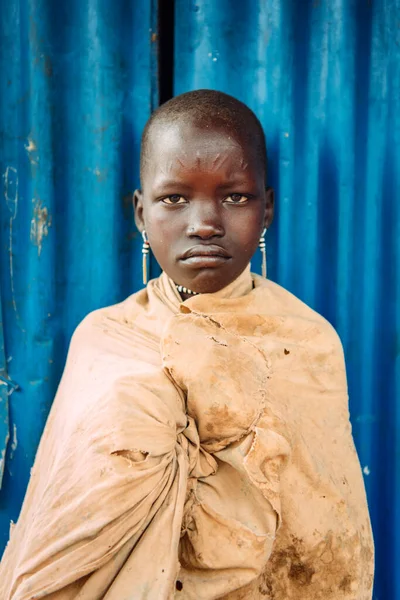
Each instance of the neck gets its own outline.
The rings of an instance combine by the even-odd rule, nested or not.
[[[249,264],[244,271],[237,277],[237,279],[224,288],[217,292],[210,294],[214,297],[222,299],[227,298],[238,298],[247,295],[253,288],[253,280]],[[179,292],[177,286],[180,285],[175,283],[164,270],[159,279],[155,280],[156,284],[156,287],[161,287],[166,293],[169,289],[168,295],[171,302],[177,306],[180,302],[192,299],[199,299],[211,295],[207,293],[187,294]]]
[[[175,284],[175,286],[177,290],[184,299],[186,299],[193,296],[198,295],[198,292],[195,292],[181,285]]]

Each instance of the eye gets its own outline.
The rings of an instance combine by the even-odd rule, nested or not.
[[[168,205],[174,205],[186,203],[186,199],[184,197],[177,194],[174,194],[169,196],[162,199],[162,202]]]
[[[225,200],[229,203],[236,204],[242,204],[246,203],[249,199],[249,196],[238,193],[234,193],[227,196]]]

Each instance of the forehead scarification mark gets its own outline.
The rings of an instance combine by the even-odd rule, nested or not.
[[[221,156],[221,154],[222,153],[218,152],[211,165],[212,169],[213,170],[218,168],[218,162]]]
[[[175,155],[170,158],[167,162],[167,167],[166,172],[169,174],[175,170],[177,165],[178,165],[183,169],[187,171],[188,167],[186,163],[185,158],[188,158],[183,154],[179,154],[181,155]]]
[[[230,157],[226,154],[221,156],[221,153],[218,153],[216,158],[214,160],[211,167],[211,171],[216,171],[220,168],[222,168],[228,159]]]
[[[143,168],[146,163],[144,159],[147,153],[154,133],[160,127],[167,130],[177,125],[185,124],[194,126],[205,132],[210,132],[216,129],[223,130],[228,139],[235,138],[237,134],[245,140],[249,142],[254,149],[257,157],[262,163],[265,178],[267,174],[267,166],[266,143],[261,123],[251,109],[237,99],[224,93],[213,90],[201,89],[179,95],[160,106],[152,115],[146,126],[142,137],[141,156],[141,179],[143,175]]]
[[[192,127],[198,130],[197,126],[190,125],[188,129],[181,130],[181,124],[175,124],[165,129],[169,139],[163,139],[163,135],[154,137],[155,130],[153,130],[147,153],[144,158],[143,164],[150,167],[154,177],[154,168],[165,176],[169,176],[173,173],[178,176],[184,173],[198,170],[215,174],[220,170],[243,172],[248,170],[253,161],[248,154],[253,154],[253,149],[247,140],[239,140],[231,133],[216,131],[200,132],[200,136],[194,135]]]

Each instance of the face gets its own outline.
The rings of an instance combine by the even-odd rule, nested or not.
[[[262,230],[271,224],[273,213],[273,190],[265,188],[265,174],[261,161],[252,149],[238,138],[227,131],[205,129],[187,122],[157,128],[150,141],[149,157],[142,177],[142,190],[135,191],[135,219],[139,231],[146,230],[152,251],[161,267],[174,282],[199,293],[211,293],[222,289],[233,281],[244,271],[257,248]]]

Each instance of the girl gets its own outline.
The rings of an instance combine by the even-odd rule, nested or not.
[[[142,139],[141,188],[135,194],[136,223],[143,236],[144,274],[147,278],[147,253],[152,250],[164,273],[119,305],[97,311],[86,318],[73,335],[67,365],[37,455],[22,512],[5,553],[0,571],[0,599],[26,600],[36,598],[95,600],[170,599],[370,600],[373,576],[373,545],[363,482],[349,423],[345,369],[340,341],[330,324],[280,286],[250,272],[249,263],[259,244],[264,253],[264,236],[273,218],[273,192],[266,184],[266,152],[264,135],[258,119],[246,106],[223,93],[201,90],[174,98],[155,112],[146,126]]]

